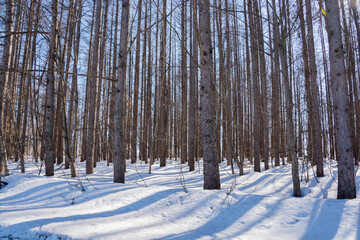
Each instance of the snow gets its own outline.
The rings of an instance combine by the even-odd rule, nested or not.
[[[220,166],[222,190],[202,190],[203,182],[202,172],[188,172],[186,164],[180,165],[178,161],[168,161],[168,166],[160,168],[158,162],[152,167],[152,174],[148,174],[148,165],[141,163],[127,165],[126,184],[112,184],[113,165],[107,167],[105,162],[98,163],[94,175],[85,175],[85,163],[77,163],[78,178],[70,179],[70,170],[58,169],[54,177],[45,177],[43,172],[38,176],[40,163],[26,162],[26,174],[21,174],[17,163],[10,163],[10,176],[5,179],[9,184],[0,191],[0,239],[157,239],[360,239],[360,173],[356,177],[358,198],[351,200],[336,200],[336,184],[337,170],[334,160],[325,163],[326,176],[316,181],[310,168],[310,182],[301,181],[303,198],[292,197],[291,165],[287,165],[256,173],[252,171],[253,166],[249,165],[245,166],[245,175],[234,177],[225,162]]]

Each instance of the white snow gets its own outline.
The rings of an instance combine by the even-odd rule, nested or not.
[[[10,184],[0,190],[0,239],[176,239],[360,239],[360,173],[356,177],[358,198],[351,200],[336,200],[337,186],[337,169],[334,161],[325,163],[326,175],[317,182],[310,168],[310,182],[301,181],[303,198],[292,197],[291,165],[287,165],[256,173],[252,169],[251,165],[245,166],[245,175],[234,177],[225,162],[220,166],[222,190],[202,190],[203,180],[202,172],[188,172],[186,164],[181,167],[177,160],[168,161],[168,166],[160,168],[158,162],[153,166],[152,174],[148,174],[148,164],[127,164],[126,184],[116,184],[112,182],[113,169],[111,164],[108,168],[105,162],[99,162],[94,175],[84,175],[85,167],[84,163],[78,163],[77,170],[80,177],[71,180],[69,170],[58,169],[54,177],[45,177],[43,172],[38,176],[40,164],[26,162],[26,174],[21,174],[17,163],[9,164],[11,175],[5,179]],[[182,176],[186,182],[181,182]]]

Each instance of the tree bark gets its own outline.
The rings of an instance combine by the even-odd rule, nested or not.
[[[119,65],[117,73],[117,77],[115,93],[115,100],[114,123],[114,156],[113,154],[114,162],[114,183],[125,183],[125,172],[126,168],[125,155],[125,147],[126,145],[124,137],[124,131],[123,127],[125,115],[124,102],[125,95],[126,71],[127,60],[128,50],[127,48],[128,44],[129,26],[130,8],[130,0],[122,0],[121,27],[120,39],[119,54]]]
[[[287,28],[285,24],[282,24],[281,35],[279,33],[279,29],[274,29],[274,31],[277,31],[277,36],[282,37],[273,43],[278,44],[280,53],[281,64],[284,84],[285,99],[286,121],[286,139],[288,147],[288,151],[290,155],[287,156],[291,158],[292,169],[293,191],[293,195],[296,197],[301,197],[301,193],[299,176],[298,169],[298,161],[296,151],[295,142],[296,142],[294,133],[293,120],[293,114],[292,110],[293,108],[292,91],[289,80],[288,75],[288,65],[286,57],[287,56],[286,49]],[[274,6],[273,13],[276,16],[276,9]],[[284,8],[284,2],[282,2],[282,11]],[[278,18],[276,17],[276,22]]]
[[[137,150],[137,136],[138,114],[138,103],[139,93],[140,63],[140,45],[141,41],[140,39],[141,33],[140,35],[141,27],[142,5],[142,0],[138,0],[138,13],[137,32],[136,47],[135,66],[134,87],[133,113],[132,119],[133,121],[132,126],[131,147],[131,163],[135,163],[136,162]]]
[[[102,7],[102,0],[97,0],[95,20],[95,24],[94,43],[92,50],[91,64],[89,82],[90,80],[89,99],[90,99],[89,106],[88,126],[86,146],[86,174],[93,174],[94,170],[95,148],[95,141],[96,117],[95,113],[96,105],[96,91],[97,87],[96,87],[98,71],[99,51],[100,28]]]
[[[356,198],[356,191],[352,145],[350,137],[350,128],[349,117],[347,113],[349,109],[349,105],[348,96],[346,88],[346,80],[344,58],[344,52],[342,40],[342,36],[340,22],[340,11],[338,1],[334,0],[325,0],[326,11],[327,29],[329,45],[330,64],[331,74],[331,88],[333,96],[334,119],[336,146],[336,159],[338,162],[338,190],[337,199],[349,199]]]
[[[324,177],[323,163],[322,142],[321,114],[320,116],[320,103],[319,90],[317,82],[317,71],[315,55],[314,38],[313,33],[312,8],[310,0],[306,0],[306,18],[308,30],[307,33],[308,46],[309,54],[309,63],[311,92],[312,110],[313,118],[312,122],[313,124],[312,128],[313,134],[312,132],[313,138],[312,155],[317,167],[316,173],[317,177]]]
[[[53,137],[54,115],[54,99],[55,95],[54,94],[55,72],[57,55],[58,37],[58,28],[57,24],[58,12],[58,0],[52,0],[52,9],[51,44],[49,50],[49,59],[47,76],[46,87],[46,101],[45,105],[46,109],[44,126],[45,125],[44,135],[45,157],[45,171],[46,176],[54,176],[54,170],[55,152],[53,148],[54,144]]]
[[[258,52],[259,46],[257,38],[257,25],[254,20],[254,14],[255,14],[253,1],[258,1],[256,0],[248,0],[249,23],[251,27],[250,28],[250,33],[251,53],[252,63],[253,93],[254,109],[253,116],[254,126],[253,124],[254,138],[254,149],[253,147],[254,155],[254,172],[261,172],[260,163],[260,147],[261,143],[260,134],[260,113],[261,115],[260,109],[261,105],[260,104],[259,76]]]
[[[197,6],[197,0],[190,0],[190,25],[191,23],[190,32],[190,50],[191,54],[190,61],[189,96],[189,123],[188,146],[188,159],[189,171],[195,171],[195,142],[196,130],[195,111],[197,103],[195,97],[195,92],[197,72],[198,58],[198,51],[197,38],[198,34],[196,30]]]
[[[204,173],[204,189],[220,189],[220,185],[219,168],[217,158],[215,136],[215,110],[214,112],[215,107],[214,103],[215,95],[214,73],[213,68],[211,36],[210,21],[210,5],[209,0],[199,0],[199,25],[200,41],[201,63],[200,101],[201,122],[203,151]]]
[[[187,162],[187,107],[187,77],[188,79],[187,72],[187,52],[186,54],[187,43],[186,39],[187,37],[187,31],[186,8],[187,6],[186,1],[182,1],[181,16],[181,96],[182,102],[181,107],[182,105],[181,112],[181,122],[182,126],[181,131],[181,163]]]
[[[160,67],[159,72],[160,70],[160,115],[159,119],[158,150],[158,156],[160,159],[160,167],[166,166],[166,156],[167,150],[166,139],[166,135],[168,124],[168,115],[166,109],[166,102],[168,93],[166,77],[166,24],[166,0],[163,0],[162,18],[161,37],[161,44],[160,57],[159,61]]]

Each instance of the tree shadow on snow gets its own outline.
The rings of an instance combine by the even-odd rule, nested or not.
[[[227,208],[223,209],[213,218],[201,226],[193,230],[178,234],[174,234],[166,237],[158,238],[161,239],[196,239],[205,236],[214,236],[215,234],[225,230],[237,221],[258,204],[265,198],[265,196],[255,195],[245,195],[240,198],[235,204]],[[234,208],[242,210],[239,211],[234,211]],[[236,205],[244,205],[241,207],[236,207]]]
[[[14,202],[10,202],[9,205],[14,206],[20,205],[20,209],[14,209],[6,210],[6,212],[15,212],[27,210],[44,209],[59,208],[64,207],[68,207],[74,204],[73,206],[84,203],[88,201],[94,200],[98,198],[102,198],[107,195],[108,195],[122,191],[130,190],[135,188],[135,186],[131,187],[127,187],[119,189],[120,188],[114,188],[114,186],[107,186],[109,187],[104,187],[100,190],[95,190],[97,194],[93,194],[90,192],[88,196],[88,191],[82,193],[85,195],[80,195],[73,198],[70,204],[70,198],[68,202],[65,199],[60,202],[57,200],[53,199],[55,197],[66,197],[66,194],[62,193],[61,188],[58,188],[59,192],[55,191],[56,195],[52,196],[53,205],[47,206],[49,203],[44,201],[44,204],[33,207],[28,207],[28,204],[41,202],[43,200],[49,200],[49,194],[38,194],[42,197],[39,198],[33,197],[29,198],[34,200],[30,201],[23,199],[21,201],[13,203]],[[66,187],[61,187],[64,188]]]
[[[340,224],[342,215],[346,201],[347,200],[342,200],[330,199],[324,200],[318,199],[312,208],[312,214],[311,214],[307,229],[305,233],[302,237],[301,240],[312,239],[334,239],[338,231]]]
[[[113,210],[95,213],[76,215],[72,215],[64,217],[49,217],[28,221],[26,221],[8,226],[9,228],[14,229],[20,229],[23,231],[29,231],[35,227],[42,227],[42,226],[54,223],[64,223],[68,221],[72,221],[87,220],[97,218],[105,218],[128,213],[139,210],[154,203],[163,199],[181,190],[176,189],[174,191],[172,188],[168,190],[161,191],[141,199],[137,201],[132,203]],[[72,212],[68,211],[70,213]]]

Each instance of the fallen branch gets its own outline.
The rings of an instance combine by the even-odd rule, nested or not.
[[[8,185],[8,183],[1,180],[0,179],[0,183],[6,185]]]

